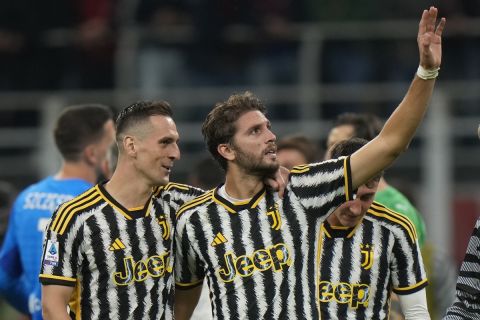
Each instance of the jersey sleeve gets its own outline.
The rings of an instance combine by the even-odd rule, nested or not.
[[[478,219],[468,244],[466,253],[460,269],[459,276],[457,282],[457,289],[465,291],[478,297],[476,302],[480,304],[480,219]]]
[[[308,211],[313,212],[318,215],[326,215],[330,213],[341,204],[347,201],[354,199],[354,192],[352,188],[350,165],[350,157],[339,157],[341,158],[326,161],[319,163],[303,165],[295,167],[291,170],[290,180],[287,186],[287,192],[290,191],[297,197],[304,208]]]
[[[58,208],[53,215],[47,229],[47,233],[43,245],[43,251],[41,263],[41,268],[39,277],[40,281],[44,286],[50,284],[68,286],[74,287],[76,284],[78,271],[82,261],[82,255],[81,236],[83,229],[82,225],[76,224],[71,225],[65,230],[60,230],[52,228],[52,223],[59,212]]]
[[[177,223],[177,227],[175,239],[176,245],[175,260],[176,262],[175,269],[176,289],[189,289],[202,284],[205,274],[203,266],[200,257],[192,244],[194,237],[191,230],[189,231],[191,225],[187,223],[186,217],[189,214],[183,214]]]
[[[414,234],[413,225],[408,228],[395,228],[393,234],[395,238],[394,245],[392,252],[392,277],[393,291],[400,295],[404,295],[414,293],[426,287],[428,284],[422,258],[417,239]]]
[[[183,204],[192,200],[205,193],[206,192],[202,189],[187,185],[183,184],[175,183],[169,183],[163,188],[169,196],[169,202],[176,212]]]
[[[16,225],[16,205],[13,205],[4,241],[0,253],[0,294],[6,301],[17,309],[25,313],[28,313],[28,291],[23,280],[23,275],[24,271],[22,265],[20,257],[19,245],[17,240]]]

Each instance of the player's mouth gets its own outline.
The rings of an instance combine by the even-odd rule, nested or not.
[[[173,167],[174,166],[169,166],[163,165],[162,167],[169,173],[170,173]]]
[[[276,156],[277,148],[274,146],[272,147],[267,148],[264,154],[274,158],[276,158]]]

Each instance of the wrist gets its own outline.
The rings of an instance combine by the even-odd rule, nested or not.
[[[428,80],[437,78],[440,69],[439,67],[431,69],[426,69],[419,65],[419,66],[416,73],[418,77],[424,80]]]

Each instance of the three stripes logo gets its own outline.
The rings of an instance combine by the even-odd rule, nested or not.
[[[272,229],[276,230],[280,230],[281,226],[282,226],[282,222],[279,210],[278,211],[278,206],[276,203],[274,206],[270,207],[268,212],[266,214],[272,218],[271,227]]]
[[[220,231],[215,237],[211,244],[212,247],[214,247],[221,244],[228,242],[228,241]]]
[[[365,270],[369,270],[372,267],[374,259],[373,245],[367,244],[362,244],[361,247],[362,260],[361,267],[365,269]]]
[[[113,241],[109,248],[110,251],[122,250],[126,248],[126,247],[119,238],[116,238],[114,242]]]

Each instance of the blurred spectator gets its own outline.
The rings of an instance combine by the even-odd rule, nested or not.
[[[294,134],[296,135],[287,136],[277,141],[277,158],[280,165],[290,170],[295,166],[302,164],[312,163],[319,160],[318,149],[316,145],[312,140],[305,136],[300,134]]]
[[[16,1],[1,1],[0,9],[0,90],[41,90],[69,88],[103,88],[112,86],[113,46],[112,30],[113,8],[113,0],[81,0],[73,1],[53,0],[47,1],[20,0]]]
[[[304,21],[303,13],[304,11],[302,2],[290,0],[258,0],[252,2],[253,18],[253,24],[257,41],[254,45],[255,50],[252,55],[252,61],[249,67],[249,83],[258,85],[279,84],[289,84],[298,82],[298,45],[294,25]]]
[[[189,78],[186,62],[186,53],[189,47],[187,41],[191,40],[188,32],[192,32],[191,25],[191,19],[186,0],[175,1],[171,0],[140,0],[138,5],[136,18],[139,25],[145,29],[147,36],[142,38],[140,45],[139,58],[139,86],[141,91],[148,97],[155,95],[161,95],[163,90],[171,86],[184,86],[188,84]]]

